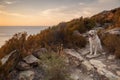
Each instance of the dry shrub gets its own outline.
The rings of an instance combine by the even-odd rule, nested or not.
[[[104,45],[109,52],[110,53],[114,53],[118,59],[119,57],[120,59],[120,35],[106,34],[106,36],[102,39],[104,40],[102,40]]]
[[[40,65],[44,71],[45,76],[44,80],[71,80],[69,77],[69,67],[65,62],[64,58],[59,56],[57,53],[51,52],[50,53],[46,53],[40,56]]]

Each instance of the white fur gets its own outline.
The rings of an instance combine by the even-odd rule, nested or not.
[[[101,41],[100,40],[97,34],[97,31],[93,30],[91,30],[87,33],[89,34],[89,38],[90,48],[90,52],[91,56],[92,54],[96,55],[98,51],[102,51]]]

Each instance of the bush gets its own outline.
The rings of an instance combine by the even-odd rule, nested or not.
[[[70,80],[69,76],[69,72],[67,71],[69,71],[69,67],[67,66],[63,57],[60,57],[57,53],[51,52],[53,53],[47,53],[43,54],[40,58],[40,67],[41,65],[45,73],[45,80]]]
[[[114,53],[118,59],[119,57],[120,59],[120,36],[111,34],[107,34],[102,41],[103,41],[103,43],[106,48],[109,52],[110,53]]]

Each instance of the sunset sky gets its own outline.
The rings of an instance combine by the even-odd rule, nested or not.
[[[50,26],[55,25],[62,21],[68,21],[74,18],[79,18],[81,16],[88,17],[93,15],[104,10],[109,10],[115,8],[120,7],[120,0],[0,0],[0,26]]]

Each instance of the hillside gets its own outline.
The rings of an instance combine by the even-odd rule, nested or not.
[[[57,58],[59,59],[57,61],[60,62],[62,65],[59,65],[63,67],[61,68],[62,70],[60,70],[64,72],[64,66],[65,66],[65,68],[68,67],[68,65],[64,65],[64,61],[61,60],[61,54],[59,54],[59,53],[61,53],[61,51],[63,51],[63,49],[69,48],[69,49],[75,49],[75,50],[78,50],[78,49],[84,49],[86,47],[86,45],[88,45],[88,41],[87,38],[83,35],[86,34],[89,30],[96,29],[98,31],[98,34],[101,40],[102,43],[102,45],[106,53],[106,56],[108,56],[108,55],[115,55],[116,58],[119,59],[120,58],[120,35],[119,34],[111,33],[115,31],[114,29],[116,29],[119,30],[120,27],[120,8],[113,9],[109,11],[104,11],[91,17],[86,17],[86,18],[81,17],[77,19],[74,19],[68,22],[62,22],[55,26],[49,27],[48,29],[46,29],[35,35],[29,35],[29,37],[26,32],[22,32],[22,33],[17,33],[10,39],[0,48],[0,59],[4,58],[4,56],[5,56],[11,53],[11,52],[16,51],[15,53],[11,55],[12,57],[9,58],[10,61],[10,64],[9,64],[9,61],[7,61],[7,63],[4,64],[3,66],[2,63],[0,62],[0,70],[2,71],[0,72],[0,76],[4,77],[9,75],[9,71],[16,69],[16,65],[18,65],[19,61],[23,61],[21,62],[22,64],[19,65],[20,66],[22,65],[22,68],[23,68],[23,65],[26,68],[27,65],[27,68],[29,68],[29,69],[34,67],[36,68],[36,62],[39,58],[42,62],[39,63],[39,65],[42,65],[42,67],[47,65],[50,66],[50,67],[53,66],[54,68],[50,68],[50,71],[54,71],[54,69],[58,70],[58,73],[60,68],[57,66],[58,65],[57,62],[54,62]],[[28,62],[25,63],[22,62],[27,61],[27,59],[29,59],[30,58],[24,59],[25,58],[28,57],[28,56],[31,57],[30,55],[32,55],[33,61],[35,60],[35,63],[28,60]],[[57,56],[51,55],[50,53],[58,53]],[[35,56],[37,55],[37,57],[38,59],[34,59],[33,54]],[[47,56],[46,55],[45,56],[43,55],[43,56],[40,55],[46,53],[47,54]],[[51,65],[49,63],[54,64],[56,63],[56,66]],[[58,75],[60,75],[61,76],[61,74],[59,74],[57,75],[57,78],[59,78],[59,76]],[[49,62],[49,60],[53,61],[53,63]],[[51,80],[56,80],[56,77],[54,77],[55,79],[51,79]],[[43,63],[45,59],[46,61],[45,63]],[[62,80],[67,80],[66,78]],[[57,66],[59,69],[56,68],[56,66]],[[64,75],[62,75],[63,78],[64,78]],[[60,57],[60,59],[58,58],[58,56]],[[31,72],[31,74],[35,74]],[[23,71],[21,70],[21,67],[20,67],[20,70]],[[37,73],[39,73],[39,70],[38,71]],[[65,72],[66,75],[67,71]],[[57,72],[54,72],[54,73],[57,73]],[[105,80],[108,80],[105,78]],[[119,31],[118,33],[120,33]],[[38,54],[40,54],[39,56]],[[13,67],[11,68],[11,66]],[[18,71],[19,69],[17,69]],[[47,69],[49,71],[49,69]],[[51,75],[52,77],[53,75]],[[16,63],[16,64],[13,64]],[[40,74],[43,75],[43,74]],[[38,64],[37,65],[38,66]],[[50,73],[49,74],[50,75]],[[54,74],[56,76],[55,74]]]
[[[109,29],[109,28],[120,27],[120,23],[119,25],[120,19],[120,8],[118,8],[108,11],[104,11],[100,13],[89,18],[85,18],[81,17],[77,19],[74,19],[68,22],[63,22],[55,26],[51,27],[50,27],[47,29],[42,31],[36,35],[31,35],[27,37],[27,33],[19,33],[14,35],[11,39],[6,42],[6,44],[1,47],[0,52],[5,54],[0,54],[1,55],[0,57],[2,57],[2,55],[7,54],[16,49],[18,49],[24,53],[28,52],[32,52],[32,48],[33,49],[40,47],[46,47],[48,49],[52,49],[56,50],[55,48],[61,44],[63,44],[64,47],[80,47],[84,47],[86,43],[86,41],[84,37],[80,35],[80,34],[84,33],[89,30],[93,28],[94,27],[101,27]]]

